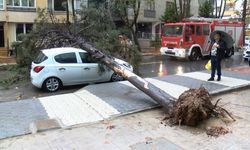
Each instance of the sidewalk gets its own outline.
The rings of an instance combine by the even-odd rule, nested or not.
[[[87,86],[74,93],[45,97],[29,100],[16,101],[12,102],[0,103],[0,139],[3,138],[31,133],[30,126],[31,123],[38,120],[47,120],[54,119],[59,121],[62,128],[66,128],[78,125],[93,123],[108,119],[110,119],[132,113],[154,108],[160,106],[155,102],[142,92],[137,89],[127,81],[110,83],[91,85]],[[217,81],[211,82],[206,81],[210,76],[208,71],[187,73],[180,75],[175,75],[146,79],[156,86],[162,89],[172,96],[178,98],[181,93],[190,88],[198,88],[202,86],[208,89],[211,94],[216,94],[249,86],[250,84],[250,75],[245,73],[229,71],[224,70],[223,73],[222,81],[218,82]]]
[[[158,48],[153,48],[155,47],[152,48],[142,49],[141,52],[142,50],[141,55],[144,56],[149,56],[160,55],[160,49]]]
[[[195,128],[184,126],[178,126],[170,127],[162,122],[163,115],[161,109],[156,109],[133,114],[128,115],[111,120],[93,124],[82,126],[75,128],[63,129],[51,131],[7,139],[0,141],[0,149],[9,150],[77,150],[156,150],[217,150],[250,150],[250,144],[249,124],[250,118],[250,89],[239,92],[234,92],[221,96],[216,97],[213,99],[223,98],[219,104],[221,105],[232,113],[236,119],[236,122],[232,122],[227,124],[218,119],[212,119],[206,122],[202,123],[199,127]],[[225,135],[222,135],[217,138],[213,137],[209,137],[203,129],[212,125],[219,125],[227,128],[232,132]]]

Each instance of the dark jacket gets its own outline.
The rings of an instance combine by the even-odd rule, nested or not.
[[[219,40],[217,44],[219,45],[219,49],[218,47],[217,50],[216,58],[219,60],[223,59],[225,55],[226,48],[226,44],[223,40]],[[213,45],[215,42],[215,41],[211,44]],[[210,57],[211,55],[211,50],[210,52]]]

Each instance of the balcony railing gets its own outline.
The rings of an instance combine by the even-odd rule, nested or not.
[[[144,17],[149,18],[156,18],[156,11],[154,10],[144,10]]]
[[[36,8],[34,7],[19,7],[11,6],[7,6],[7,10],[10,11],[14,11],[27,12],[36,12]]]

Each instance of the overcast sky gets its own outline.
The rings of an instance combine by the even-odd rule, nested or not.
[[[236,3],[236,10],[241,10],[242,8],[242,4],[243,0],[238,0]]]

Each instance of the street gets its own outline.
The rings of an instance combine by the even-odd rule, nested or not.
[[[142,57],[142,61],[139,69],[140,75],[141,76],[146,78],[149,77],[166,76],[168,75],[179,74],[198,71],[204,70],[204,67],[208,60],[208,58],[202,58],[204,59],[198,61],[180,60],[175,59],[166,57],[167,56],[156,55],[152,55],[150,56],[144,56]],[[8,101],[24,99],[34,98],[38,97],[54,95],[66,93],[71,93],[76,91],[87,85],[81,85],[64,87],[60,90],[56,92],[51,93],[42,91],[42,90],[36,88],[30,83],[26,83],[25,85],[5,90],[0,90],[0,102],[3,101]],[[247,65],[247,62],[244,62],[242,58],[242,54],[240,52],[236,52],[235,55],[230,58],[224,59],[222,62],[222,68],[228,68],[238,66]]]
[[[190,72],[200,71],[205,69],[204,67],[208,60],[208,58],[205,58],[201,60],[197,61],[181,60],[177,60],[173,58],[169,58],[165,56],[144,56],[140,67],[140,75],[144,77],[150,77],[163,76],[175,74],[180,74]],[[235,55],[230,58],[224,59],[222,62],[222,69],[238,66],[245,65],[247,65],[247,62],[244,62],[242,58],[242,54],[236,51]]]

